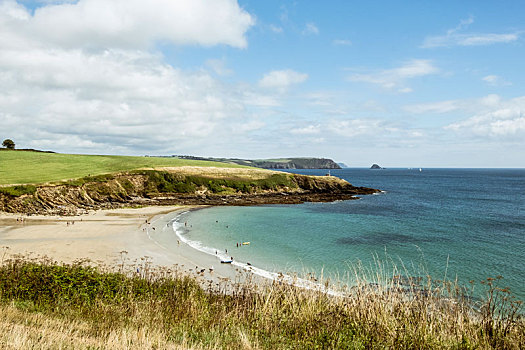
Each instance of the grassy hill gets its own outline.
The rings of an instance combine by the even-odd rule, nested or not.
[[[172,158],[125,156],[91,155],[81,155],[37,152],[3,151],[0,154],[0,185],[29,184],[37,184],[98,175],[127,171],[144,168],[195,166],[241,168],[241,165],[221,163],[209,161]]]
[[[0,156],[0,211],[33,214],[50,214],[71,215],[80,210],[92,210],[130,205],[164,205],[168,204],[217,205],[293,204],[308,201],[314,202],[353,199],[358,195],[376,193],[375,189],[355,187],[346,181],[330,176],[310,176],[291,174],[208,160],[153,157],[110,156],[96,155],[78,155],[23,151],[1,151]]]

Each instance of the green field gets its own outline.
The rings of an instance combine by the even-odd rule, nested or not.
[[[143,168],[160,167],[194,166],[217,167],[227,167],[236,168],[241,166],[234,164],[229,164],[207,161],[190,160],[173,158],[96,155],[81,155],[18,151],[0,151],[0,185],[29,184],[37,184],[78,178],[89,176],[127,171]]]

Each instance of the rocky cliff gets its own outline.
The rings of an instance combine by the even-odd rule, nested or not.
[[[203,175],[185,174],[174,171],[143,170],[125,173],[84,178],[57,184],[34,186],[18,186],[11,188],[0,188],[0,211],[33,214],[48,214],[71,215],[87,210],[139,205],[189,204],[198,205],[244,205],[267,204],[293,204],[308,201],[328,201],[354,199],[356,195],[372,194],[379,191],[371,188],[355,187],[346,181],[333,177],[309,176],[271,172],[265,177],[212,177]]]

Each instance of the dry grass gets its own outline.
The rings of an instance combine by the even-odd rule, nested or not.
[[[515,301],[506,290],[497,287],[498,280],[489,279],[485,283],[487,298],[476,301],[470,298],[469,291],[452,282],[433,281],[429,278],[422,279],[403,276],[391,278],[381,270],[372,284],[367,272],[356,270],[357,285],[338,296],[330,296],[322,292],[298,288],[278,281],[264,290],[259,290],[249,283],[229,286],[230,294],[224,294],[224,285],[210,283],[207,288],[202,289],[194,279],[168,268],[153,269],[144,261],[138,276],[134,266],[118,265],[119,273],[111,273],[111,268],[93,269],[80,264],[62,265],[47,261],[29,261],[18,258],[4,262],[0,269],[0,299],[4,303],[0,309],[5,316],[0,326],[0,344],[5,347],[38,348],[181,348],[192,347],[210,349],[354,348],[427,349],[519,349],[525,348],[525,327],[521,312],[521,303]]]
[[[250,180],[259,180],[266,179],[275,174],[281,175],[282,172],[253,168],[225,168],[217,167],[213,168],[209,167],[191,166],[182,166],[180,167],[158,167],[151,169],[142,169],[145,170],[149,170],[164,171],[184,175],[208,177],[218,179],[227,179]]]
[[[146,320],[137,319],[136,324],[129,327],[103,332],[98,331],[93,322],[77,319],[67,319],[57,316],[24,310],[14,304],[0,306],[0,348],[5,349],[124,349],[198,349],[188,346],[184,340],[178,344],[168,341],[163,333],[151,328],[145,329],[139,325]]]

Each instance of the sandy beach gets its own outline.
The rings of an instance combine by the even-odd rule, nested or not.
[[[179,241],[170,223],[179,213],[196,208],[185,206],[157,206],[151,207],[105,210],[90,212],[84,215],[63,217],[55,216],[23,216],[18,214],[0,213],[0,260],[19,254],[32,257],[47,257],[60,262],[70,263],[80,259],[88,259],[97,264],[116,266],[124,262],[127,266],[142,265],[147,261],[156,266],[175,267],[190,274],[198,276],[205,284],[209,281],[217,282],[240,281],[244,279],[247,273],[234,266],[220,263],[218,258],[196,250]]]

